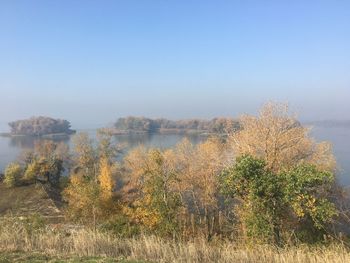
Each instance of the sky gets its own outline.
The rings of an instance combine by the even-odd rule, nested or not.
[[[350,119],[350,1],[331,0],[327,1],[236,1],[148,0],[106,1],[74,0],[32,1],[0,0],[0,123],[40,115],[68,119],[75,128],[105,125],[114,121],[119,117],[131,115],[177,119],[186,118],[211,118],[217,116],[237,116],[243,113],[255,114],[264,102],[271,101],[288,102],[293,110],[304,120],[340,119]]]

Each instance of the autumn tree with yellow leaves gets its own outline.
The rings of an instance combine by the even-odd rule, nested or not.
[[[174,165],[178,170],[178,182],[176,185],[177,191],[181,194],[186,210],[184,215],[187,229],[192,235],[200,234],[210,239],[213,234],[220,232],[220,225],[224,218],[224,205],[220,200],[221,196],[219,192],[219,175],[231,159],[227,146],[220,138],[210,138],[205,141],[196,145],[192,144],[186,139],[179,143],[174,149],[172,158]]]
[[[268,103],[262,107],[258,116],[243,115],[239,120],[242,128],[237,132],[232,133],[229,137],[229,141],[236,157],[248,154],[265,160],[269,168],[276,172],[280,172],[284,169],[288,169],[298,164],[304,163],[313,164],[320,168],[332,171],[336,169],[336,163],[332,151],[331,145],[326,142],[316,143],[310,135],[310,129],[303,126],[294,115],[290,113],[287,104]]]
[[[125,190],[131,194],[130,205],[125,211],[126,213],[135,223],[143,225],[145,231],[153,231],[159,234],[164,235],[175,234],[178,229],[178,221],[179,211],[181,204],[180,195],[176,190],[177,178],[178,174],[173,165],[172,160],[172,155],[171,150],[165,151],[161,151],[157,149],[148,150],[144,148],[138,148],[129,153],[125,160],[125,166],[127,170],[128,181],[126,183]]]
[[[113,196],[113,192],[115,185],[115,181],[113,177],[113,168],[106,157],[102,157],[100,158],[99,169],[99,174],[98,179],[101,193],[101,197],[106,200],[111,200]]]
[[[87,134],[78,134],[75,140],[75,162],[76,166],[73,170],[70,176],[70,181],[63,193],[63,197],[68,202],[67,210],[70,217],[96,226],[97,222],[104,220],[113,214],[117,210],[118,204],[113,202],[115,181],[116,180],[114,172],[113,165],[115,155],[111,154],[114,146],[111,142],[111,137],[103,138],[95,148]]]
[[[330,144],[325,142],[316,143],[310,135],[310,129],[305,127],[290,113],[286,104],[267,103],[261,110],[258,116],[242,116],[240,120],[241,130],[231,134],[228,139],[228,143],[238,161],[225,169],[222,175],[222,188],[225,194],[236,200],[235,214],[242,227],[237,230],[246,237],[252,237],[264,242],[274,242],[278,244],[282,241],[282,234],[289,236],[292,232],[300,239],[308,240],[322,238],[333,219],[338,214],[335,204],[334,187],[336,183],[334,173],[336,169],[336,164]]]

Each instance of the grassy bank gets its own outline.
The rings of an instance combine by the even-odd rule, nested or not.
[[[142,236],[138,238],[123,239],[117,238],[105,233],[91,231],[86,229],[67,230],[64,226],[50,227],[46,226],[34,227],[30,224],[8,220],[2,222],[0,230],[0,241],[1,261],[7,262],[15,261],[16,257],[28,259],[29,263],[32,256],[36,260],[52,260],[52,262],[74,262],[83,258],[93,260],[89,262],[117,262],[123,260],[128,260],[154,262],[258,262],[308,263],[317,262],[350,262],[350,251],[341,245],[310,247],[304,246],[279,249],[271,246],[243,246],[230,242],[214,242],[210,243],[200,239],[192,241],[180,242],[172,240],[166,240],[152,236]]]

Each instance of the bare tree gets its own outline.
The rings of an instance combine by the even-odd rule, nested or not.
[[[244,154],[249,154],[265,160],[269,168],[276,172],[289,168],[297,164],[304,163],[309,163],[317,165],[320,168],[331,171],[335,171],[336,163],[332,151],[331,145],[326,142],[316,143],[310,135],[310,129],[304,127],[297,121],[296,116],[289,113],[288,104],[267,103],[261,110],[258,116],[251,116],[245,115],[240,118],[240,122],[242,129],[230,135],[229,141],[236,156]]]

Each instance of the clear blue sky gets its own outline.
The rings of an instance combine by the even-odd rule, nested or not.
[[[224,116],[235,116],[241,113],[254,113],[266,100],[288,101],[303,119],[349,119],[350,107],[350,1],[242,1],[141,0],[107,1],[72,1],[0,0],[0,122],[37,115],[46,115],[68,119],[76,126],[87,126],[95,124],[105,124],[125,115],[141,115],[155,117],[182,118]]]

